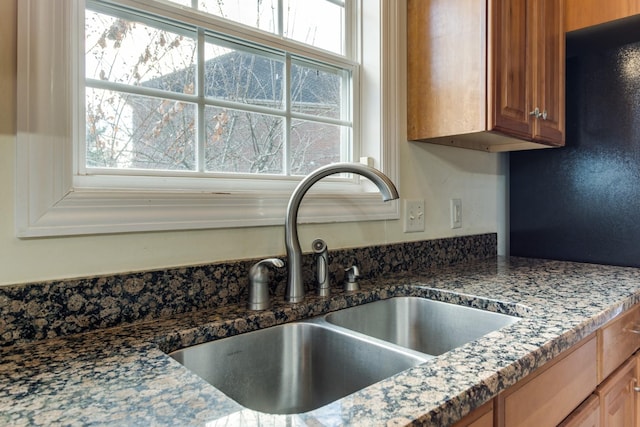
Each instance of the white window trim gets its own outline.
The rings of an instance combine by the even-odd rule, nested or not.
[[[175,190],[163,191],[81,187],[75,184],[73,171],[74,147],[73,140],[74,122],[77,112],[72,110],[75,88],[69,81],[79,80],[70,46],[75,45],[68,32],[58,30],[59,26],[68,27],[74,23],[72,0],[21,0],[18,4],[18,120],[16,168],[16,233],[19,238],[108,233],[279,225],[284,223],[286,205],[296,182],[291,180],[280,180],[274,192],[257,187],[251,191],[230,189],[226,191],[208,188],[181,190],[179,180],[172,180]],[[393,0],[380,0],[380,68],[361,80],[381,82],[377,90],[361,91],[362,104],[380,106],[374,111],[360,111],[361,119],[367,126],[360,129],[361,139],[380,138],[376,166],[398,184],[397,148],[401,97],[399,93],[402,66],[399,60],[402,33],[398,22],[405,2]],[[394,219],[399,217],[399,201],[383,203],[375,188],[354,183],[332,183],[329,179],[327,184],[307,195],[301,209],[299,221],[308,223]],[[265,184],[266,188],[274,189],[273,184]]]

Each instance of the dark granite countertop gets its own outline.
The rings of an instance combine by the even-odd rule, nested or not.
[[[304,304],[288,305],[275,300],[271,310],[250,313],[242,306],[230,306],[59,338],[37,341],[0,349],[0,425],[193,425],[212,426],[258,425],[281,426],[379,425],[398,426],[412,423],[441,426],[451,424],[593,332],[613,317],[640,301],[640,269],[531,259],[513,258],[484,261],[436,270],[397,274],[361,284],[362,291],[350,294],[335,291],[330,299],[309,296]],[[402,295],[414,295],[522,316],[522,320],[316,410],[296,415],[275,415],[260,413],[244,408],[167,356],[166,352],[198,343],[308,317],[362,303]]]

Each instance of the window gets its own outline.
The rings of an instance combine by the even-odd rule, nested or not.
[[[287,199],[300,177],[323,164],[366,157],[395,179],[395,147],[389,142],[398,138],[398,59],[400,6],[395,1],[327,0],[238,0],[226,2],[195,0],[60,0],[26,0],[18,3],[18,57],[17,234],[22,237],[283,224]],[[382,204],[374,187],[357,176],[339,176],[321,181],[306,199],[300,221],[314,222],[397,218],[397,202]],[[300,23],[322,13],[340,25],[306,31]]]
[[[184,12],[201,26],[171,19],[171,7],[163,17],[94,0],[86,2],[84,34],[86,89],[85,120],[86,138],[82,140],[80,172],[89,174],[155,171],[169,177],[174,172],[211,174],[222,173],[276,175],[304,175],[325,164],[352,159],[352,76],[358,65],[345,55],[347,40],[340,36],[351,32],[352,22],[344,20],[345,8],[354,1],[319,0],[196,2]],[[260,44],[228,36],[215,19],[207,18],[208,13],[265,30]],[[321,46],[333,52],[314,52],[314,46]]]

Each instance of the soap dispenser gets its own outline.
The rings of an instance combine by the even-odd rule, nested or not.
[[[247,306],[248,310],[263,310],[268,309],[270,305],[269,292],[269,283],[270,279],[269,274],[268,265],[272,265],[280,268],[284,266],[284,262],[277,258],[269,258],[260,261],[253,265],[249,271],[249,296]]]

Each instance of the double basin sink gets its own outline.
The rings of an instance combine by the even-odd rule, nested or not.
[[[267,328],[182,349],[169,354],[176,360],[243,406],[258,411],[275,414],[289,414],[306,412],[320,407],[474,340],[488,333],[519,321],[517,317],[416,297],[395,297],[341,310],[306,320]]]

